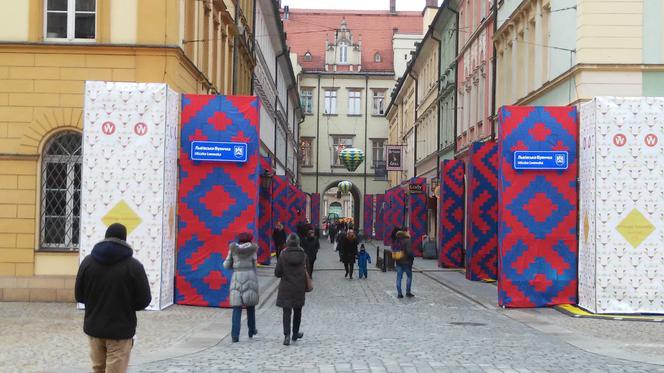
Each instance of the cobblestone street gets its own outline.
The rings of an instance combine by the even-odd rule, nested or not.
[[[506,310],[495,307],[495,286],[465,281],[459,272],[434,270],[433,262],[418,260],[418,268],[427,270],[414,273],[414,299],[397,299],[394,287],[395,272],[382,273],[371,268],[368,280],[345,280],[336,254],[329,243],[323,243],[314,275],[315,289],[308,297],[303,313],[302,329],[304,338],[288,347],[282,345],[281,310],[274,305],[276,280],[272,277],[272,267],[260,268],[263,307],[257,311],[258,335],[252,340],[248,340],[244,324],[239,344],[232,344],[228,335],[230,328],[230,313],[225,309],[173,306],[162,312],[140,312],[137,345],[133,351],[130,371],[135,372],[388,372],[631,372],[664,371],[664,366],[644,363],[659,362],[664,348],[662,323],[627,322],[571,318],[551,309],[525,310]],[[81,330],[83,313],[76,310],[72,304],[51,304],[1,303],[0,372],[81,372],[89,370],[87,341]],[[368,246],[374,261],[376,248]]]
[[[314,277],[315,289],[308,297],[303,313],[303,339],[288,347],[282,345],[281,310],[274,305],[274,297],[257,314],[259,335],[248,341],[244,327],[240,343],[232,344],[228,336],[214,347],[193,355],[134,366],[134,372],[206,372],[211,371],[250,372],[290,371],[301,372],[531,372],[605,371],[609,372],[664,371],[664,367],[620,360],[583,351],[567,343],[551,333],[544,333],[505,316],[498,309],[488,309],[452,291],[422,274],[414,274],[414,299],[397,299],[394,287],[394,273],[369,272],[369,280],[346,280],[330,244],[323,245]],[[659,331],[663,326],[653,324]]]

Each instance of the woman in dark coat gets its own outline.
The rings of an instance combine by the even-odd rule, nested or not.
[[[341,259],[344,264],[345,272],[346,270],[345,277],[353,278],[354,264],[356,260],[358,253],[358,242],[357,238],[353,229],[349,229],[346,234],[341,240],[339,244],[340,246]]]
[[[300,246],[300,241],[297,234],[291,233],[288,237],[286,244],[286,249],[282,251],[277,263],[275,270],[275,276],[281,279],[279,285],[276,306],[283,308],[283,317],[284,345],[290,345],[291,341],[291,314],[293,314],[292,325],[292,341],[303,338],[303,333],[299,331],[301,320],[302,308],[305,304],[307,257],[304,251]]]

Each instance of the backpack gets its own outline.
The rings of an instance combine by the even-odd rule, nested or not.
[[[392,251],[391,256],[393,260],[398,262],[399,261],[403,260],[404,256],[405,258],[405,253],[403,250],[399,250],[397,251]]]

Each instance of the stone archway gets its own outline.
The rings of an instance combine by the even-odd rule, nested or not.
[[[354,224],[356,229],[360,229],[360,212],[362,199],[360,189],[353,183],[349,194],[352,196],[352,204],[353,202],[352,211],[352,215]],[[336,189],[339,182],[343,181],[343,179],[339,179],[327,185],[323,190],[322,198],[324,203],[326,194],[332,189]]]

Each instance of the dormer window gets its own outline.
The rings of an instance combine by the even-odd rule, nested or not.
[[[312,55],[308,50],[304,55],[304,61],[308,62],[312,61]]]
[[[380,53],[376,52],[374,56],[374,62],[378,63],[382,62],[382,55],[381,57]]]
[[[348,43],[344,41],[339,43],[339,60],[341,64],[347,64],[348,62]]]

